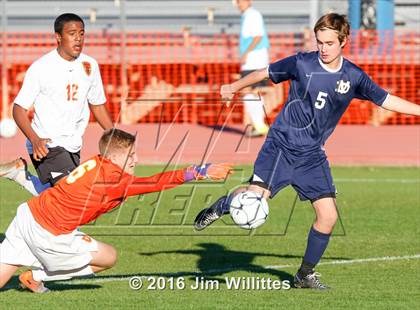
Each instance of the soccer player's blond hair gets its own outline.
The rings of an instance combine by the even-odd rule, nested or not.
[[[132,146],[134,143],[136,138],[135,136],[120,129],[113,128],[105,131],[99,141],[99,149],[101,156],[107,157],[111,152],[122,149],[125,149]]]

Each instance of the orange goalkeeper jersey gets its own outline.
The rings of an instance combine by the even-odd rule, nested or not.
[[[159,191],[177,186],[185,182],[184,170],[178,170],[157,174],[150,177],[136,177],[123,171],[120,167],[116,165],[109,160],[98,155],[84,162],[66,177],[62,179],[53,187],[28,201],[30,209],[36,221],[45,229],[55,235],[70,233],[78,227],[95,220],[102,214],[107,212],[118,206],[129,196]]]

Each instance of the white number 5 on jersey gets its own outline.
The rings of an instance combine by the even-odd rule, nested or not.
[[[315,103],[315,108],[320,109],[321,109],[325,106],[326,102],[326,98],[328,95],[327,93],[320,91],[318,94],[317,99]]]

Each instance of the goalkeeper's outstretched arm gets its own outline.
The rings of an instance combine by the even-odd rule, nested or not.
[[[195,180],[203,180],[207,179],[212,180],[222,180],[227,178],[227,176],[233,172],[232,164],[222,163],[220,164],[207,164],[200,166],[193,165],[183,169],[161,173],[148,177],[134,177],[133,181],[127,189],[125,196],[131,196],[160,191],[172,188],[187,182]]]

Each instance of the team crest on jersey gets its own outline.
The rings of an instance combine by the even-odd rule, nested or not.
[[[82,62],[85,72],[89,77],[91,73],[91,64],[89,62],[85,61],[86,62]]]
[[[338,80],[340,81],[337,81],[337,86],[335,90],[336,92],[341,94],[345,94],[349,91],[350,87],[350,81],[346,81],[346,82],[342,80]]]

